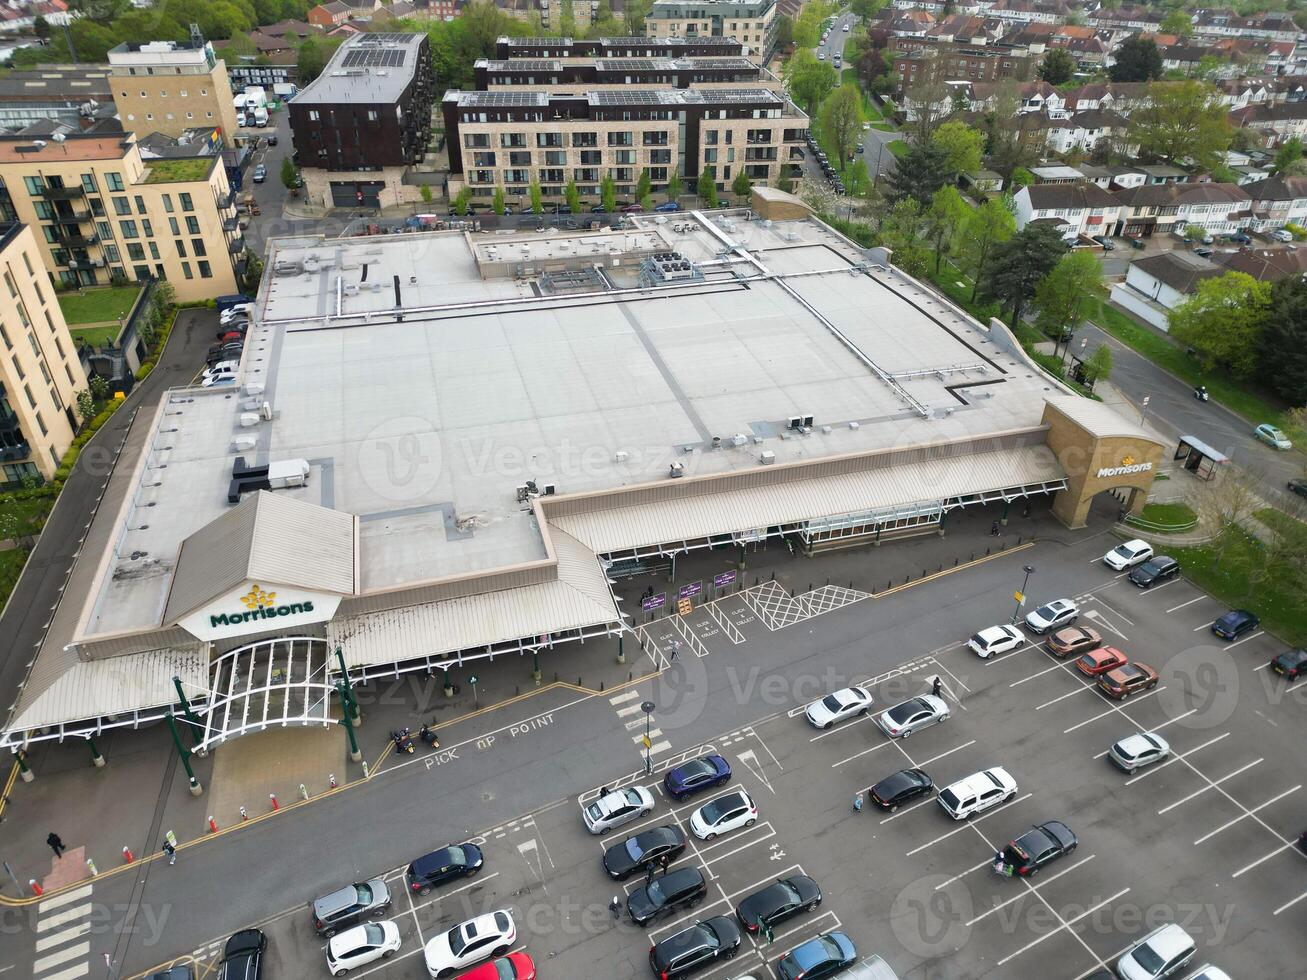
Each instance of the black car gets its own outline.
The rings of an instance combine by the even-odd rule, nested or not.
[[[1307,497],[1307,480],[1294,478],[1288,481],[1287,488],[1290,492],[1303,497]]]
[[[176,964],[164,970],[147,975],[143,980],[194,980],[194,971],[190,964]]]
[[[931,793],[933,789],[933,782],[930,776],[919,768],[901,770],[872,786],[869,791],[869,799],[874,805],[883,810],[894,812],[902,805],[921,796]]]
[[[1214,621],[1211,627],[1212,633],[1224,639],[1233,640],[1256,629],[1259,625],[1260,619],[1250,611],[1239,609],[1235,609],[1227,612]]]
[[[1176,560],[1168,556],[1155,556],[1147,561],[1131,570],[1129,580],[1137,586],[1146,589],[1170,580],[1176,577],[1180,571],[1180,565]]]
[[[1307,673],[1307,649],[1298,648],[1285,651],[1274,658],[1270,664],[1271,670],[1291,680],[1295,679]]]
[[[266,141],[268,146],[277,146],[279,141],[277,134],[271,134],[266,137]]]
[[[267,938],[259,929],[250,929],[240,931],[231,936],[225,944],[219,980],[260,980],[262,957],[267,945]]]
[[[742,942],[741,934],[732,920],[725,916],[718,916],[697,923],[663,940],[650,948],[649,961],[654,974],[660,980],[669,980],[687,975],[721,960],[726,960],[735,956]]]
[[[218,345],[210,349],[206,357],[206,365],[212,365],[222,361],[239,359],[243,349],[243,345],[239,343],[230,343],[223,345]]]
[[[1055,820],[1038,825],[1008,845],[995,856],[995,860],[1007,865],[1013,875],[1027,877],[1035,875],[1042,867],[1058,858],[1075,850],[1078,843],[1076,836],[1064,823]]]
[[[796,875],[778,880],[742,900],[737,907],[736,914],[739,920],[749,932],[758,932],[764,925],[772,927],[804,910],[814,912],[822,900],[822,892],[816,881],[805,875]]]
[[[702,901],[707,891],[707,884],[701,871],[695,867],[685,867],[668,872],[635,889],[627,898],[627,910],[634,922],[643,925],[662,915],[681,907],[694,907]]]
[[[651,829],[629,837],[624,841],[610,847],[605,851],[602,862],[607,874],[615,880],[622,880],[637,872],[642,872],[650,865],[663,862],[670,863],[678,859],[686,849],[687,843],[685,835],[678,827],[670,825]]]
[[[434,886],[459,878],[473,876],[483,867],[484,859],[481,850],[474,844],[467,843],[448,847],[430,853],[412,862],[405,873],[410,891],[426,896]]]

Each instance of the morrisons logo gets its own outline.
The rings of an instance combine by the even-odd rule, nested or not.
[[[314,608],[312,601],[305,601],[279,605],[276,602],[277,592],[262,589],[258,584],[254,584],[249,592],[239,599],[246,608],[244,612],[222,613],[210,615],[211,627],[236,625],[255,621],[313,612]]]

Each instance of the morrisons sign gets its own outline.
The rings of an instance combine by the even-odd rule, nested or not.
[[[261,606],[252,610],[213,614],[209,615],[210,625],[214,627],[230,626],[262,620],[273,619],[280,617],[314,612],[314,605],[312,601],[306,601],[277,606]]]

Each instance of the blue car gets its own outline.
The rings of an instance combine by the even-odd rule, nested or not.
[[[815,980],[833,975],[853,964],[857,956],[856,950],[851,940],[842,932],[833,932],[813,938],[793,949],[776,963],[776,972],[779,980]]]
[[[662,212],[666,213],[671,212],[676,212],[681,210],[679,203],[672,201],[667,201],[655,206],[653,210],[656,212]]]
[[[1249,610],[1235,609],[1229,611],[1221,616],[1212,624],[1211,629],[1216,636],[1229,640],[1234,640],[1246,633],[1250,633],[1259,626],[1259,618]]]
[[[724,784],[731,778],[732,772],[729,762],[719,755],[713,754],[697,758],[669,770],[664,777],[664,786],[671,798],[679,800],[706,789]]]

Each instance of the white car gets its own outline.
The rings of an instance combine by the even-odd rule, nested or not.
[[[1192,974],[1185,978],[1185,980],[1232,980],[1229,974],[1220,968],[1210,964],[1205,964]]]
[[[758,813],[756,805],[747,792],[741,789],[723,795],[701,806],[691,815],[690,826],[696,836],[704,840],[711,840],[724,833],[741,828],[752,826],[756,821]]]
[[[842,28],[843,32],[849,32],[850,30],[850,25],[846,23]]]
[[[1012,799],[1017,794],[1017,785],[1013,777],[1003,768],[997,767],[979,772],[953,783],[940,791],[937,799],[942,808],[956,820],[961,820]]]
[[[968,640],[967,646],[982,659],[1014,649],[1026,642],[1026,638],[1017,627],[1010,625],[998,625],[983,629]]]
[[[615,828],[634,820],[648,815],[654,807],[654,798],[647,788],[640,786],[632,786],[610,792],[589,803],[582,806],[583,819],[590,834],[605,835]]]
[[[351,970],[391,956],[400,948],[401,940],[398,927],[392,920],[367,923],[347,930],[331,938],[327,944],[325,954],[328,968],[334,977],[341,977]]]
[[[449,977],[475,963],[493,956],[501,956],[510,950],[517,938],[514,920],[509,910],[498,910],[463,922],[449,930],[434,937],[425,945],[424,956],[427,971],[433,980]]]
[[[853,716],[866,714],[873,701],[871,693],[862,687],[851,687],[836,691],[808,705],[806,709],[806,716],[811,725],[819,729],[825,729],[837,722],[843,721]]]
[[[825,61],[826,55],[824,51],[818,51],[817,57],[819,61]]]
[[[1058,599],[1038,607],[1027,615],[1024,621],[1027,629],[1040,636],[1052,629],[1070,624],[1078,618],[1079,610],[1078,605],[1069,599]]]
[[[1111,762],[1127,774],[1132,774],[1141,768],[1166,758],[1170,752],[1168,742],[1159,735],[1152,733],[1138,733],[1130,735],[1114,744],[1108,752],[1108,757]]]
[[[1123,571],[1134,567],[1150,559],[1154,554],[1153,548],[1145,541],[1137,539],[1126,542],[1113,549],[1103,556],[1103,562],[1109,567],[1117,571]]]
[[[1196,955],[1196,943],[1180,926],[1172,923],[1162,926],[1150,933],[1134,945],[1118,960],[1116,968],[1121,980],[1156,980],[1173,975]]]
[[[235,319],[248,318],[252,309],[253,303],[241,303],[229,307],[221,312],[220,317],[220,323],[225,324]]]
[[[877,723],[884,733],[892,738],[907,738],[914,732],[931,725],[943,722],[951,716],[948,705],[940,698],[930,695],[922,695],[897,704],[877,716]]]
[[[1285,229],[1278,229],[1270,232],[1270,237],[1277,241],[1284,242],[1289,242],[1293,241],[1293,234]]]

